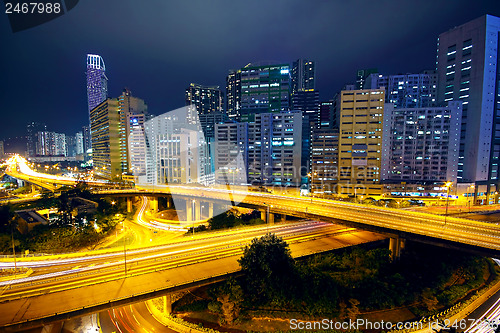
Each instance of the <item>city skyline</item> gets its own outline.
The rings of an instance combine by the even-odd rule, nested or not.
[[[142,8],[137,11],[135,18],[150,16],[150,21],[145,28],[138,29],[138,24],[132,23],[120,30],[108,24],[115,15],[122,15],[132,9],[130,4],[105,3],[100,6],[102,22],[93,27],[87,26],[84,18],[94,7],[90,4],[80,4],[64,17],[20,33],[11,33],[5,15],[0,21],[0,29],[4,30],[6,49],[13,50],[0,55],[4,71],[9,80],[2,80],[2,91],[6,94],[1,106],[9,126],[3,130],[3,138],[24,135],[29,121],[44,121],[50,130],[69,134],[80,131],[88,118],[85,84],[85,55],[92,52],[101,55],[106,63],[109,80],[109,96],[118,96],[125,86],[149,104],[151,113],[158,114],[183,105],[185,87],[190,83],[224,86],[224,81],[230,69],[240,68],[248,63],[271,59],[292,64],[297,58],[307,58],[316,62],[317,87],[321,100],[329,100],[347,83],[354,83],[357,69],[377,67],[380,72],[388,75],[434,69],[436,53],[435,46],[437,36],[444,31],[485,14],[500,15],[500,6],[482,1],[475,8],[465,11],[466,1],[453,2],[453,9],[444,10],[452,1],[441,4],[426,2],[403,7],[391,6],[399,13],[388,23],[382,19],[388,15],[382,8],[371,8],[372,12],[358,12],[362,28],[346,25],[341,14],[353,14],[353,5],[331,3],[310,5],[294,1],[286,6],[281,1],[272,5],[255,2],[256,6],[266,7],[270,13],[261,14],[266,33],[261,29],[249,29],[235,20],[245,9],[242,4],[233,4],[222,9],[218,2],[207,13],[210,19],[200,17],[194,9],[203,10],[206,4],[179,5],[171,8],[166,4],[157,4],[160,13],[153,15],[151,8]],[[170,25],[180,22],[172,17],[171,12],[193,13],[192,26],[205,25],[207,32],[183,31],[184,25],[162,26],[163,18],[170,17]],[[190,50],[186,42],[198,42],[203,46],[203,39],[214,32],[226,32],[213,37],[210,51],[187,56]],[[300,11],[308,12],[315,22],[297,18]],[[240,28],[233,32],[227,31],[229,23],[236,23]],[[219,17],[231,18],[227,24],[216,24]],[[121,45],[128,40],[135,48]],[[168,37],[166,43],[160,43],[161,37]],[[165,30],[176,31],[174,36]],[[241,49],[241,43],[246,44],[247,48]],[[427,25],[420,24],[424,18]],[[36,57],[30,57],[35,51]]]

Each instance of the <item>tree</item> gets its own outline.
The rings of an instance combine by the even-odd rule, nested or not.
[[[0,206],[0,232],[5,233],[10,232],[10,225],[15,215],[11,205],[4,205]]]
[[[244,286],[247,290],[246,294],[252,295],[255,300],[268,301],[274,298],[282,298],[285,291],[291,289],[286,286],[291,286],[295,268],[295,263],[290,251],[288,244],[279,237],[274,234],[268,234],[260,238],[253,239],[250,245],[245,247],[244,254],[238,261],[245,276],[245,282]]]

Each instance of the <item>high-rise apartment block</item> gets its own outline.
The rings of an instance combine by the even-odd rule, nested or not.
[[[338,189],[341,194],[343,189],[337,187],[338,179],[338,157],[339,143],[338,132],[332,129],[326,128],[322,128],[313,130],[311,153],[311,169],[308,174],[310,187],[309,190],[314,195],[328,195],[337,194]]]
[[[84,145],[83,134],[82,132],[78,132],[75,134],[75,138],[76,152],[75,150],[76,155],[83,155],[84,151]]]
[[[405,184],[407,188],[412,184],[422,185],[429,182],[441,184],[448,181],[456,181],[457,177],[458,157],[462,111],[462,106],[460,102],[449,102],[447,107],[408,108],[392,109],[387,107],[384,111],[384,123],[382,152],[382,179],[386,183]]]
[[[358,90],[342,91],[338,96],[339,109],[337,122],[339,126],[339,157],[338,161],[339,171],[338,184],[340,193],[345,193],[357,195],[366,194],[380,194],[382,190],[381,182],[381,169],[382,135],[385,98],[383,89],[378,90]]]
[[[38,135],[39,132],[46,132],[47,128],[45,124],[37,122],[30,122],[27,126],[27,152],[29,157],[33,157],[37,155],[37,151]]]
[[[122,148],[120,144],[121,131],[119,103],[117,99],[107,99],[90,111],[92,146],[93,168],[94,176],[110,180],[113,179],[121,179],[122,175],[122,159],[120,155]]]
[[[437,101],[437,75],[435,71],[424,71],[423,73],[417,74],[391,75],[382,75],[377,73],[371,74],[367,77],[364,85],[364,89],[385,89],[386,103],[393,103],[395,108],[418,108],[435,106]]]
[[[66,156],[66,138],[65,134],[46,131],[37,133],[36,152],[36,156]]]
[[[120,154],[122,173],[132,174],[137,175],[145,173],[145,153],[144,130],[144,123],[149,117],[146,103],[142,99],[132,96],[131,90],[125,89],[118,98],[120,138]]]
[[[216,178],[218,183],[234,183],[239,184],[243,182],[255,185],[267,185],[300,186],[302,179],[302,172],[307,173],[301,166],[302,150],[302,115],[300,111],[287,111],[283,112],[255,114],[255,122],[243,123],[228,123],[216,125],[215,146],[216,155],[215,160]]]
[[[462,182],[475,182],[488,186],[487,194],[498,190],[499,175],[500,141],[500,66],[499,62],[500,42],[500,18],[489,15],[485,15],[439,35],[437,61],[438,87],[438,102],[460,101],[463,103],[458,170],[458,180]]]
[[[248,149],[254,149],[254,144],[249,143],[249,123],[244,123],[231,122],[215,124],[214,158],[215,176],[216,183],[221,184],[234,184],[239,185],[248,183]]]

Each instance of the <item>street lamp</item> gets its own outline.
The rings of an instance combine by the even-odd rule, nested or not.
[[[193,236],[194,238],[195,220],[196,214],[195,210],[196,208],[195,203],[195,199],[193,199],[192,202],[192,210],[191,215],[192,215],[191,217],[193,221],[193,226],[192,228],[193,232]]]
[[[123,243],[124,247],[124,268],[125,278],[127,274],[127,270],[126,255],[126,245],[127,237],[126,232],[125,234]],[[123,225],[123,230],[125,231],[125,225],[124,221],[122,221]]]
[[[449,199],[449,195],[450,187],[452,186],[452,182],[446,182],[445,185],[447,188],[446,208],[445,217],[445,226],[446,224],[446,223],[448,212]]]

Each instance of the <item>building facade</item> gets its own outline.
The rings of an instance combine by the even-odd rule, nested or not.
[[[216,113],[223,113],[223,96],[222,92],[219,88],[219,86],[205,86],[193,83],[192,83],[185,89],[185,97],[186,105],[194,105],[196,109],[198,115]]]
[[[240,119],[243,121],[253,121],[256,114],[286,111],[290,109],[290,64],[284,64],[266,65],[250,64],[241,69],[241,98]]]
[[[248,163],[248,153],[249,149],[254,149],[254,145],[249,142],[249,123],[244,123],[230,122],[230,123],[215,124],[214,158],[215,176],[216,183],[221,184],[228,184],[239,185],[248,183],[248,173],[247,169]]]
[[[120,154],[121,150],[120,143],[120,129],[121,131],[119,104],[117,99],[107,99],[90,111],[92,146],[93,170],[94,176],[110,180],[121,179],[122,175],[122,159]]]
[[[28,157],[33,157],[37,155],[38,133],[41,132],[46,132],[47,128],[45,124],[44,123],[34,122],[30,122],[27,126],[27,151]]]
[[[374,90],[352,90],[342,91],[338,96],[339,109],[337,122],[339,126],[339,157],[338,164],[339,170],[338,189],[339,193],[358,196],[363,195],[376,195],[382,193],[381,178],[381,159],[384,107],[390,107],[390,103],[385,106],[385,96],[383,88]]]
[[[37,135],[36,152],[35,156],[67,156],[66,139],[65,134],[46,131],[42,132],[38,132]]]
[[[393,103],[395,108],[418,108],[435,106],[437,102],[437,76],[436,71],[424,71],[423,73],[417,74],[391,75],[382,75],[377,73],[371,74],[367,77],[364,85],[364,89],[385,89],[386,103]]]
[[[108,96],[107,85],[108,80],[105,73],[105,65],[103,60],[101,56],[92,54],[87,54],[87,68],[86,72],[87,82],[87,88],[88,108],[89,112],[102,102],[106,100]]]
[[[471,182],[486,185],[490,194],[498,190],[498,179],[500,151],[500,75],[499,58],[500,18],[489,15],[485,15],[439,35],[437,61],[438,87],[438,102],[460,101],[463,103],[458,170],[458,182]]]
[[[201,129],[199,125],[187,123],[188,107],[184,107],[153,118],[145,122],[146,162],[146,182],[153,185],[164,184],[182,184],[197,183],[207,185],[213,182],[213,174],[210,173],[210,167],[208,151],[208,147]]]
[[[237,121],[240,119],[241,115],[240,111],[241,107],[241,70],[231,70],[228,75],[226,79],[226,112],[228,116],[231,120]]]
[[[447,107],[407,108],[396,109],[386,108],[384,112],[384,118],[382,166],[382,180],[386,183],[403,183],[407,184],[442,183],[450,181],[456,183],[458,167],[458,156],[462,111],[462,106],[460,102],[449,102]]]
[[[309,190],[312,195],[327,196],[337,194],[338,190],[337,186],[338,180],[338,154],[339,144],[338,131],[328,128],[314,129],[312,136],[311,159],[311,170],[308,174],[309,180]]]
[[[291,92],[292,96],[296,93],[300,91],[311,91],[315,90],[316,84],[316,79],[315,81],[316,73],[316,69],[315,62],[305,59],[299,59],[294,61],[292,66],[291,73]]]

